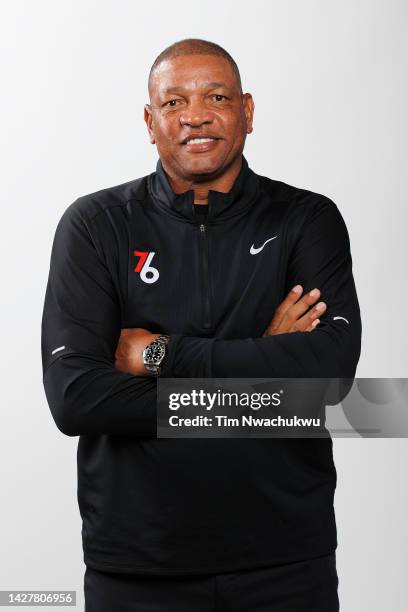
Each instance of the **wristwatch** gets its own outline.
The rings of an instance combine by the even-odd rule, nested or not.
[[[166,355],[166,348],[169,341],[169,335],[162,334],[155,339],[147,345],[142,354],[143,358],[143,362],[146,369],[151,373],[157,376],[161,375],[160,374],[160,367]]]

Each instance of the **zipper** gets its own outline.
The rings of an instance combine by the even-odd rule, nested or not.
[[[211,320],[210,295],[209,269],[208,254],[208,245],[206,229],[207,230],[205,225],[201,223],[199,227],[200,231],[201,255],[203,287],[203,296],[204,300],[203,307],[203,328],[211,328],[212,325]]]

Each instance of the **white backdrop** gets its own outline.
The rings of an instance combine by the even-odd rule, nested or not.
[[[79,514],[76,498],[76,438],[65,437],[55,427],[43,392],[40,349],[40,325],[52,238],[63,210],[79,196],[147,174],[155,168],[156,149],[149,144],[143,120],[143,105],[147,100],[146,76],[153,60],[164,47],[183,37],[200,37],[220,43],[233,55],[241,70],[244,90],[252,92],[256,104],[254,133],[248,137],[245,153],[251,167],[258,173],[324,194],[336,201],[348,226],[363,327],[362,354],[357,377],[406,377],[408,332],[405,318],[407,299],[407,144],[408,4],[402,0],[257,0],[189,1],[144,3],[128,0],[36,0],[2,2],[0,33],[2,147],[1,151],[1,268],[2,294],[1,357],[2,389],[0,441],[1,504],[0,509],[0,589],[77,589],[79,609],[83,609],[83,565]],[[342,609],[348,612],[404,612],[408,606],[406,586],[408,533],[407,514],[408,488],[407,479],[408,439],[334,439],[338,484],[335,500],[339,539],[337,554]]]

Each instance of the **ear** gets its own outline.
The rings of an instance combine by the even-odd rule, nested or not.
[[[246,92],[243,96],[243,103],[244,111],[246,118],[247,130],[247,134],[252,133],[253,129],[253,121],[254,111],[255,105],[251,94]]]
[[[145,104],[144,107],[144,118],[149,134],[151,144],[154,144],[155,142],[154,134],[153,129],[153,122],[151,105],[149,104]]]

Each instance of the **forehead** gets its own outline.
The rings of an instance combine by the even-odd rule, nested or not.
[[[154,71],[150,83],[150,91],[151,95],[161,95],[165,94],[167,90],[173,90],[176,88],[182,88],[186,90],[194,90],[205,88],[209,83],[213,85],[217,83],[230,88],[238,87],[237,77],[231,65],[228,60],[221,56],[209,55],[196,55],[183,55],[162,61]]]

